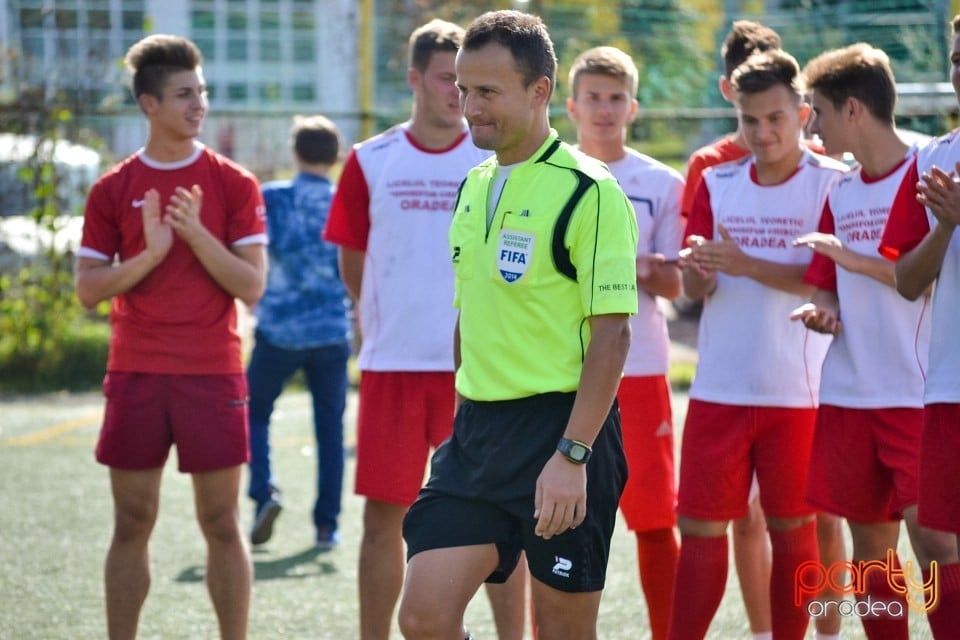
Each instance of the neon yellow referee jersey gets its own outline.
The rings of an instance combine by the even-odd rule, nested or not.
[[[455,276],[455,305],[459,310],[461,364],[456,375],[457,391],[471,400],[486,401],[522,398],[541,393],[576,391],[590,335],[587,317],[606,314],[633,314],[637,313],[636,256],[638,233],[634,211],[607,167],[562,142],[551,129],[551,135],[531,158],[513,169],[503,189],[489,231],[487,227],[487,202],[498,165],[494,157],[471,170],[460,191],[449,235]]]

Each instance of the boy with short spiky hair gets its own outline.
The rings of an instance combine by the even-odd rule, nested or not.
[[[576,125],[579,150],[605,162],[632,203],[639,231],[637,254],[638,313],[630,318],[633,338],[617,394],[620,407],[624,446],[630,472],[619,506],[630,529],[636,534],[640,580],[646,602],[653,639],[665,639],[670,617],[673,583],[679,549],[674,529],[676,500],[673,427],[669,384],[666,376],[669,366],[669,339],[666,320],[657,302],[657,297],[674,298],[680,293],[680,274],[676,258],[682,242],[683,223],[679,212],[683,180],[675,170],[626,146],[627,131],[637,112],[636,94],[638,71],[630,56],[615,47],[604,46],[591,49],[577,56],[569,72],[571,96],[567,100],[568,114]]]
[[[133,93],[148,121],[149,132],[145,147],[104,174],[89,192],[76,268],[77,295],[86,307],[112,298],[111,321],[112,335],[104,388],[107,409],[96,450],[97,461],[109,466],[115,513],[114,533],[107,556],[105,574],[108,637],[133,638],[150,582],[148,543],[157,516],[162,471],[171,445],[176,444],[180,471],[192,474],[197,517],[208,548],[206,580],[223,638],[243,638],[246,634],[252,576],[250,555],[240,528],[237,503],[243,466],[247,459],[247,386],[244,378],[235,299],[254,306],[263,291],[266,267],[263,204],[256,179],[250,173],[196,141],[208,107],[200,53],[193,43],[176,35],[148,35],[130,48],[125,61],[133,74]]]

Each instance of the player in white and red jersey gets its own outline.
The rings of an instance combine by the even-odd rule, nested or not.
[[[681,257],[684,289],[690,299],[706,298],[698,338],[699,359],[683,436],[678,511],[682,543],[674,599],[685,606],[673,608],[671,638],[704,637],[723,594],[727,571],[726,523],[745,514],[751,478],[755,470],[772,547],[770,598],[774,637],[803,638],[809,620],[806,610],[794,605],[793,578],[799,564],[818,557],[814,515],[805,499],[806,473],[816,408],[820,366],[829,340],[790,323],[788,314],[808,297],[812,289],[801,281],[813,252],[791,244],[796,235],[814,231],[829,188],[846,169],[841,163],[812,153],[800,143],[808,113],[796,60],[782,51],[772,50],[750,57],[732,76],[740,125],[754,156],[706,171],[686,228],[689,253]]]
[[[960,626],[960,564],[957,552],[957,536],[960,532],[960,510],[956,496],[960,486],[960,473],[954,456],[960,444],[960,345],[953,335],[957,311],[960,307],[960,242],[954,232],[960,221],[960,189],[955,179],[960,165],[960,130],[956,130],[924,146],[909,167],[896,197],[880,243],[880,253],[895,261],[896,289],[909,300],[917,299],[933,288],[929,360],[924,391],[924,424],[921,440],[918,519],[922,525],[951,534],[951,544],[940,550],[944,555],[938,568],[939,587],[938,602],[928,613],[929,621],[936,637],[952,637]],[[955,92],[960,99],[960,14],[952,20],[951,78]],[[924,573],[924,579],[931,579],[932,568]]]
[[[340,246],[341,277],[357,305],[361,343],[358,361],[360,376],[355,492],[366,498],[359,564],[360,636],[387,640],[404,576],[402,518],[422,487],[428,454],[452,433],[455,397],[453,339],[456,311],[453,305],[453,276],[447,236],[458,189],[469,170],[491,155],[473,145],[460,110],[454,62],[464,32],[459,26],[437,19],[415,30],[410,38],[408,81],[415,96],[411,119],[355,146],[345,162],[323,237]],[[522,637],[524,572],[505,586],[495,585],[488,588],[501,636]]]
[[[150,580],[148,543],[157,516],[162,472],[172,443],[176,445],[180,470],[192,474],[197,517],[208,548],[206,579],[222,637],[246,637],[253,568],[237,512],[240,480],[247,457],[247,388],[243,372],[235,298],[253,306],[264,290],[266,266],[264,208],[256,178],[236,164],[195,143],[208,106],[199,48],[183,37],[154,34],[131,46],[125,60],[133,75],[133,93],[147,119],[150,132],[144,148],[109,171],[92,188],[87,201],[83,235],[75,267],[77,295],[87,308],[112,298],[111,321],[112,334],[105,381],[106,411],[96,450],[97,461],[109,466],[115,514],[114,531],[104,570],[108,637],[134,637]]]
[[[759,640],[770,632],[769,582],[771,558],[764,516],[760,506],[758,485],[755,476],[752,481],[747,515],[732,522],[733,555],[746,611],[754,638]],[[753,53],[780,48],[782,39],[773,29],[749,20],[738,20],[733,23],[721,49],[724,71],[718,82],[720,93],[725,100],[734,104],[734,91],[730,81],[732,72]],[[688,160],[681,209],[684,220],[688,217],[704,171],[710,167],[746,157],[750,154],[742,129],[738,126],[737,130],[693,152]],[[839,560],[844,557],[841,527],[836,518],[817,516],[818,541],[821,556]],[[839,613],[833,612],[816,620],[818,636],[826,640],[839,633],[841,622]],[[813,152],[822,153],[822,148],[808,139],[803,141]]]
[[[638,313],[630,318],[632,339],[618,393],[623,439],[630,474],[618,507],[637,540],[639,574],[654,640],[666,638],[670,616],[673,584],[679,547],[674,529],[676,522],[676,500],[673,427],[669,384],[666,376],[669,366],[669,339],[666,319],[657,302],[658,295],[672,300],[680,293],[680,273],[676,263],[682,239],[683,225],[679,210],[683,179],[674,169],[626,146],[627,127],[634,120],[638,105],[635,97],[639,72],[629,55],[613,47],[596,47],[577,56],[568,75],[571,95],[567,100],[568,114],[576,126],[580,150],[606,163],[635,209],[639,234],[637,254]]]
[[[948,559],[941,552],[951,546],[951,536],[920,526],[917,521],[918,478],[923,410],[923,389],[930,334],[929,298],[906,301],[895,292],[894,265],[875,254],[896,193],[917,151],[895,131],[894,116],[896,85],[886,53],[862,43],[824,53],[810,62],[804,71],[815,115],[812,126],[831,155],[851,152],[859,164],[832,188],[817,232],[799,237],[795,242],[817,251],[804,280],[817,287],[811,302],[793,314],[812,330],[835,335],[824,362],[818,415],[811,460],[808,495],[811,505],[847,518],[853,538],[853,562],[891,563],[891,570],[900,567],[896,554],[901,516],[905,523],[922,568]],[[855,597],[870,603],[875,615],[860,617],[868,637],[909,638],[907,599],[890,586],[889,571],[869,572]]]

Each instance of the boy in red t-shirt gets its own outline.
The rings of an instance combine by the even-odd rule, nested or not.
[[[251,559],[238,514],[239,483],[247,456],[247,398],[235,299],[253,306],[263,293],[266,268],[263,201],[254,175],[196,141],[208,107],[200,50],[182,37],[154,34],[132,45],[125,62],[133,74],[133,92],[148,121],[149,133],[144,147],[103,175],[89,192],[75,270],[77,295],[86,308],[112,298],[111,320],[112,334],[104,388],[106,411],[96,450],[97,461],[109,467],[115,514],[114,533],[106,559],[105,588],[108,637],[134,637],[150,581],[148,542],[157,517],[162,473],[171,445],[177,445],[179,471],[192,474],[197,518],[208,549],[206,580],[223,638],[246,636],[252,579]]]

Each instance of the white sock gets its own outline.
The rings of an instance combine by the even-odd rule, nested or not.
[[[765,632],[761,632],[753,633],[752,636],[753,640],[773,640],[772,630]]]
[[[841,636],[839,633],[835,634],[825,633],[816,632],[814,636],[814,640],[841,640]]]

